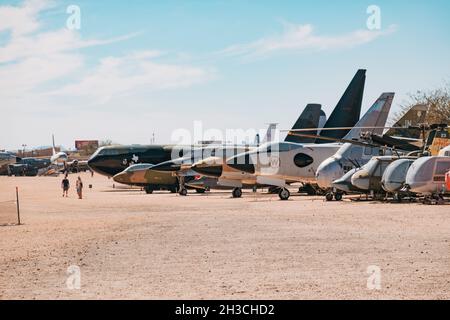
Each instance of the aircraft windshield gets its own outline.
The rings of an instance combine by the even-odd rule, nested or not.
[[[152,167],[154,165],[150,164],[137,164],[129,167],[124,171],[127,172],[133,172],[141,170],[146,170]]]
[[[283,152],[289,151],[302,148],[302,145],[284,142],[271,142],[273,143],[268,143],[264,144],[259,147],[258,146],[257,152],[262,153]]]

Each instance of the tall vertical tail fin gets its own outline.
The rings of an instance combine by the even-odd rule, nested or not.
[[[293,126],[292,130],[300,129],[317,128],[319,127],[319,123],[321,116],[321,104],[308,104],[303,111]],[[313,143],[315,139],[311,138],[300,137],[296,135],[291,135],[292,132],[289,132],[284,141],[286,142],[303,143]],[[316,135],[318,130],[312,130],[305,133],[307,134]]]
[[[324,127],[324,128],[343,127],[353,127],[358,122],[361,111],[361,107],[365,84],[366,74],[366,70],[362,69],[358,70],[328,119]],[[339,139],[344,137],[350,130],[327,130],[321,132],[320,136]],[[325,143],[325,140],[319,140],[315,143]]]
[[[55,143],[54,134],[52,134],[52,151],[54,156],[56,154],[56,150]]]
[[[412,107],[391,127],[399,127],[395,129],[394,128],[390,129],[386,132],[386,135],[391,136],[399,136],[403,137],[419,139],[421,136],[421,130],[417,129],[418,130],[412,130],[404,129],[410,126],[417,126],[425,122],[428,109],[428,106],[419,104]]]
[[[352,139],[358,139],[362,132],[369,132],[373,134],[381,135],[384,130],[383,128],[386,124],[387,119],[390,111],[395,93],[383,93],[375,102],[369,109],[361,119],[355,126],[355,128],[351,129],[345,137],[345,139],[351,140]],[[361,129],[361,127],[376,127],[369,129]]]

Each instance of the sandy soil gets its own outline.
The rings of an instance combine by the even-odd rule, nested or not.
[[[13,199],[16,185],[20,188],[23,226],[0,227],[0,299],[107,299],[319,299],[403,299],[450,299],[450,206],[427,206],[420,204],[383,204],[371,202],[325,202],[320,198],[297,196],[281,203],[276,196],[247,192],[242,199],[231,199],[228,192],[215,192],[203,195],[191,194],[187,198],[164,192],[147,195],[139,191],[112,187],[112,182],[103,177],[83,175],[85,187],[92,183],[93,189],[85,188],[85,199],[78,201],[73,188],[69,198],[61,198],[60,178],[41,177],[31,178],[0,177],[0,202]],[[81,289],[67,289],[67,267],[78,265],[81,271]],[[367,267],[377,265],[381,270],[381,290],[369,290]],[[76,178],[72,174],[71,178],[73,186]]]

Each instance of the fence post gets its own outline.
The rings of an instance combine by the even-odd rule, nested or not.
[[[18,187],[16,187],[16,195],[17,211],[18,221],[18,225],[21,225],[20,216],[20,212],[19,197]]]

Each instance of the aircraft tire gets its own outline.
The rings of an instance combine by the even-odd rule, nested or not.
[[[179,191],[179,195],[183,196],[187,196],[187,189],[184,188]]]
[[[206,190],[204,189],[196,189],[196,193],[202,194],[205,193]]]
[[[333,199],[333,195],[330,191],[330,193],[327,193],[325,196],[326,201],[332,201]]]
[[[290,193],[288,189],[284,188],[282,188],[279,192],[279,196],[280,200],[285,201],[289,199],[290,195]]]
[[[336,201],[342,201],[342,199],[343,195],[341,193],[338,193],[334,194],[334,197]]]
[[[240,188],[234,188],[232,192],[233,199],[234,198],[241,198],[242,196],[242,189]]]
[[[150,186],[146,186],[144,189],[147,195],[148,194],[152,194],[154,190]]]

